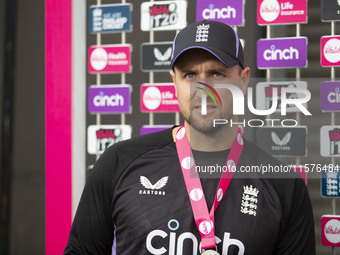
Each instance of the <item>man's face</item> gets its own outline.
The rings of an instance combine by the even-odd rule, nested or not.
[[[232,98],[232,93],[227,89],[216,89],[222,101],[222,106],[218,100],[216,105],[211,97],[207,96],[207,108],[206,115],[203,115],[201,109],[203,91],[197,88],[198,84],[197,81],[207,83],[208,85],[219,84],[231,83],[240,87],[245,95],[247,87],[249,75],[249,68],[245,68],[244,70],[240,70],[240,66],[237,65],[230,68],[226,66],[210,53],[204,50],[198,49],[193,49],[183,54],[175,65],[174,71],[170,72],[175,86],[181,112],[184,119],[192,128],[205,133],[211,133],[216,131],[217,127],[213,128],[213,119],[225,119],[229,120],[233,117]]]

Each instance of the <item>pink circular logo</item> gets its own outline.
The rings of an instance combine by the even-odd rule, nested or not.
[[[240,133],[238,133],[237,136],[237,140],[240,145],[243,145],[243,139]]]
[[[331,220],[330,220],[325,224],[324,231],[325,236],[328,241],[335,244],[340,242],[340,221],[336,220],[337,219],[333,219]]]
[[[188,170],[192,168],[190,167],[192,167],[194,162],[192,158],[190,157],[186,157],[182,160],[181,164],[183,168]]]
[[[277,0],[264,0],[260,6],[260,14],[263,20],[268,21],[266,22],[271,22],[275,20],[276,20],[280,13],[280,6]]]
[[[156,87],[149,87],[144,91],[143,98],[143,102],[146,108],[150,110],[154,110],[160,106],[161,102],[161,94],[160,90]]]
[[[220,187],[217,192],[217,201],[220,202],[222,200],[223,196],[223,191]]]
[[[195,201],[197,201],[201,200],[203,196],[203,192],[202,190],[198,188],[194,188],[190,193],[190,198]]]
[[[212,224],[208,221],[204,221],[200,223],[199,226],[199,230],[201,233],[206,235],[210,233],[212,229]]]
[[[235,163],[231,158],[227,163],[227,164],[229,171],[234,172],[236,171],[236,167]]]
[[[335,38],[328,40],[324,46],[323,52],[325,57],[327,60],[328,61],[332,63],[336,63],[340,61],[340,40]]]
[[[103,70],[106,66],[108,62],[108,56],[106,50],[102,48],[97,48],[93,50],[90,57],[90,61],[92,68],[98,71]]]
[[[185,128],[183,127],[179,129],[176,136],[177,140],[180,140],[184,137],[185,133]]]

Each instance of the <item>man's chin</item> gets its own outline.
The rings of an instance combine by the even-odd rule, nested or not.
[[[209,118],[204,119],[200,118],[190,118],[189,120],[190,128],[192,128],[201,133],[206,134],[212,134],[219,130],[222,126],[223,125],[218,125],[214,127],[213,124],[214,119]]]

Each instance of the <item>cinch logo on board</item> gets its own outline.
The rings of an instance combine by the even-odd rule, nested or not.
[[[102,46],[91,46],[89,49],[89,58],[88,69],[90,73],[107,73],[126,72],[130,72],[131,66],[131,45],[104,45]]]
[[[178,100],[176,96],[174,85],[168,84],[159,83],[157,84],[142,84],[141,89],[141,112],[179,112]]]
[[[260,25],[279,24],[302,23],[306,23],[307,19],[307,0],[292,0],[288,1],[284,0],[257,0],[257,23]]]
[[[157,255],[165,254],[174,255],[192,255],[197,255],[201,250],[201,245],[198,241],[197,237],[193,233],[189,232],[185,232],[180,234],[176,232],[180,228],[180,223],[175,219],[171,219],[168,223],[168,227],[169,231],[159,230],[161,229],[154,230],[149,233],[146,239],[146,247],[148,251],[152,254]],[[245,247],[243,243],[239,240],[231,238],[231,234],[227,232],[224,232],[223,240],[216,236],[215,237],[217,245],[222,244],[222,251],[221,255],[227,255],[230,247],[234,248],[235,246],[238,250],[238,255],[245,255]],[[166,247],[160,247],[160,245],[157,246],[157,240],[161,240],[166,239],[170,246]],[[184,250],[184,242],[188,242],[193,245],[190,251]]]
[[[118,106],[122,106],[124,103],[124,99],[120,94],[110,95],[112,96],[105,95],[103,91],[101,91],[99,95],[95,96],[93,100],[93,104],[96,106],[111,106],[113,107]]]
[[[280,68],[307,67],[307,37],[300,37],[298,38],[290,38],[268,39],[261,39],[257,41],[257,65],[259,69],[266,68]]]
[[[299,59],[299,53],[297,49],[291,46],[291,47],[283,49],[276,49],[276,47],[275,45],[271,45],[270,49],[265,50],[263,54],[264,59],[268,61],[271,60],[290,60]]]
[[[337,87],[334,92],[330,92],[328,95],[327,100],[328,98],[328,102],[333,103],[340,103],[340,88],[338,87]]]
[[[223,19],[236,18],[236,10],[230,6],[228,6],[225,8],[220,9],[218,8],[214,8],[214,6],[212,3],[209,7],[209,9],[204,9],[202,13],[202,17],[205,19]]]
[[[340,82],[338,81],[325,81],[321,83],[320,88],[320,106],[322,111],[340,111]]]
[[[88,108],[90,113],[127,113],[131,112],[130,102],[131,88],[133,88],[129,85],[110,85],[100,86],[94,85],[89,87],[88,94]]]
[[[240,26],[244,24],[244,0],[227,0],[229,1],[221,0],[217,0],[213,1],[209,0],[197,0],[196,21],[207,20],[212,20],[217,21],[231,25],[236,26]]]
[[[321,62],[321,66],[339,66],[340,64],[340,36],[325,36],[321,38],[320,44],[321,48],[320,50],[321,56],[320,55]]]
[[[186,26],[186,17],[187,1],[180,0],[176,1],[172,1],[152,2],[146,2],[142,3],[141,8],[141,31],[160,30],[172,30],[181,29]]]

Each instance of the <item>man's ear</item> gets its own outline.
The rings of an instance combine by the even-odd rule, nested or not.
[[[176,97],[178,97],[177,94],[177,88],[176,83],[175,74],[174,70],[172,70],[169,72],[171,77],[174,84],[175,89],[175,93]]]
[[[248,87],[250,74],[250,70],[249,67],[247,67],[243,69],[240,76],[241,76],[241,88],[244,94],[246,94],[246,92]]]

